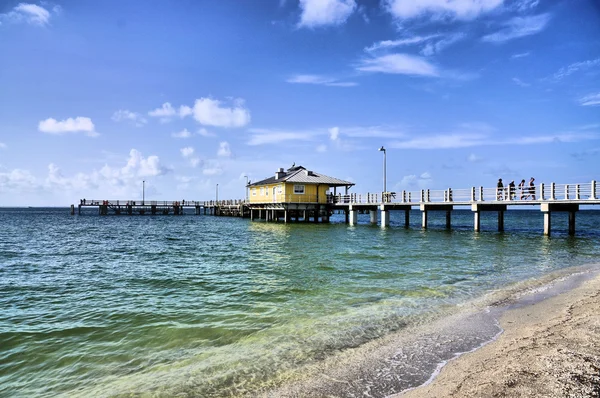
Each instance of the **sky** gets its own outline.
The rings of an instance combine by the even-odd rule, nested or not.
[[[29,2],[0,0],[0,206],[67,206],[82,199],[139,199],[144,194],[147,200],[201,200],[220,199],[243,199],[247,180],[256,181],[273,176],[277,169],[300,165],[319,173],[354,182],[353,193],[380,192],[383,188],[384,145],[387,190],[460,189],[475,186],[494,187],[499,177],[506,182],[536,177],[536,182],[585,183],[600,179],[600,3],[596,0],[245,0],[114,1],[70,0]]]

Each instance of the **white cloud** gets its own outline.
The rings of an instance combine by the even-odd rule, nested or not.
[[[430,56],[440,52],[444,49],[457,42],[464,39],[467,35],[459,31],[459,33],[451,34],[441,39],[436,41],[432,40],[425,45],[421,51],[421,55],[422,54],[426,56]]]
[[[112,120],[117,122],[124,121],[128,121],[137,127],[142,127],[148,121],[138,113],[132,112],[128,110],[118,110],[112,115]]]
[[[371,126],[369,127],[344,127],[344,135],[348,137],[359,138],[364,137],[369,138],[373,138],[377,137],[382,138],[398,138],[404,135],[404,133],[398,130],[402,129],[398,127],[386,126]]]
[[[219,127],[241,127],[250,123],[250,113],[243,105],[243,100],[239,99],[235,100],[232,108],[221,107],[221,101],[208,98],[196,99],[193,111],[194,119],[203,125],[207,125]]]
[[[530,55],[530,52],[523,52],[525,53],[520,53],[514,54],[510,57],[513,59],[521,58],[526,57]]]
[[[422,189],[426,188],[430,186],[432,181],[432,175],[428,172],[424,172],[418,176],[415,174],[403,176],[400,182],[396,185],[396,189],[398,190],[405,189],[403,190],[418,189]]]
[[[90,118],[86,117],[78,117],[74,118],[69,118],[62,121],[58,121],[52,117],[39,122],[38,128],[40,132],[59,135],[61,134],[82,132],[91,137],[97,137],[99,134],[95,132],[95,128]]]
[[[290,77],[285,81],[289,83],[302,84],[310,84],[330,86],[343,87],[353,87],[359,84],[355,82],[346,82],[331,78],[323,76],[317,75],[303,75],[301,74]]]
[[[459,148],[486,145],[487,135],[479,133],[453,133],[451,134],[444,134],[414,138],[409,140],[392,142],[389,146],[392,148],[411,149],[436,149]]]
[[[32,191],[37,189],[38,184],[36,179],[29,171],[20,169],[15,169],[8,171],[0,171],[0,192],[15,192]]]
[[[361,71],[411,75],[424,76],[438,76],[439,72],[435,66],[424,59],[420,57],[407,54],[390,54],[378,57],[362,60],[361,63],[355,68]]]
[[[197,167],[201,162],[200,158],[194,156],[196,150],[192,147],[185,147],[180,149],[180,151],[183,157],[188,160],[191,166],[193,167]]]
[[[5,20],[9,22],[16,23],[26,22],[33,25],[44,26],[48,25],[51,17],[51,13],[43,7],[33,4],[21,3],[5,14],[0,14],[0,23]],[[55,12],[58,13],[59,9],[55,9]]]
[[[586,70],[600,65],[600,57],[595,59],[581,62],[574,63],[562,68],[553,75],[554,80],[559,80],[572,74],[582,70]]]
[[[423,0],[417,1],[395,0],[384,0],[383,5],[392,16],[399,19],[408,19],[422,16],[429,15],[435,18],[446,17],[454,18],[464,20],[470,20],[474,19],[480,15],[493,10],[502,5],[503,0]]]
[[[4,143],[0,142],[0,149],[6,149],[7,147],[8,146]]]
[[[333,25],[338,25],[344,23],[348,18],[356,9],[356,4],[355,0],[300,0],[300,7],[302,10],[299,25],[301,27],[307,27],[311,28],[320,26]]]
[[[316,151],[320,153],[328,152],[327,151],[327,146],[323,144],[322,144],[318,146],[317,145]]]
[[[0,170],[0,192],[14,192],[19,193],[30,192],[59,194],[64,196],[64,200],[72,200],[75,195],[98,195],[97,197],[109,198],[113,199],[134,197],[139,193],[141,198],[141,180],[150,177],[158,177],[168,172],[168,168],[163,166],[157,156],[144,157],[137,149],[131,149],[124,167],[112,167],[106,164],[100,169],[86,173],[78,173],[71,176],[65,176],[59,167],[54,162],[48,165],[48,172],[45,179],[37,179],[29,171],[17,169],[4,172]],[[148,180],[145,187],[148,188]]]
[[[527,87],[531,86],[531,84],[524,82],[518,78],[514,77],[516,78],[512,78],[512,81],[516,84],[522,87]]]
[[[223,157],[231,157],[231,152],[229,143],[224,141],[225,142],[220,142],[219,147],[217,154],[218,156]]]
[[[143,157],[142,153],[135,149],[131,149],[129,155],[126,166],[120,170],[122,176],[127,177],[146,177],[163,175],[169,170],[160,164],[159,156],[153,155],[149,156],[146,158]]]
[[[374,52],[380,50],[384,50],[393,48],[401,46],[405,46],[409,45],[418,44],[440,36],[440,34],[432,34],[434,35],[422,36],[415,36],[401,39],[393,40],[388,40],[380,41],[375,43],[369,47],[365,48],[365,52]]]
[[[190,133],[185,127],[183,131],[171,133],[171,136],[175,138],[190,138],[192,135],[191,131]]]
[[[567,133],[532,136],[520,136],[515,138],[501,139],[494,139],[489,133],[475,132],[462,132],[458,133],[439,134],[428,136],[423,136],[403,141],[394,141],[387,145],[391,148],[408,149],[440,149],[461,148],[481,146],[520,145],[542,144],[546,143],[563,142],[577,142],[596,139],[598,138],[595,134],[575,133]]]
[[[595,93],[597,94],[590,94],[581,98],[579,101],[581,106],[596,106],[600,105],[600,93]]]
[[[340,131],[339,127],[333,127],[328,130],[330,135],[330,140],[334,141],[338,140],[339,136],[339,131]]]
[[[188,106],[182,105],[179,109],[179,116],[182,118],[193,114],[193,112],[192,108]]]
[[[518,0],[513,3],[512,6],[513,9],[519,12],[525,12],[530,10],[538,6],[540,0]]]
[[[185,148],[181,148],[180,151],[183,157],[186,158],[190,157],[191,156],[195,153],[195,149],[192,147],[183,147]]]
[[[166,118],[174,116],[176,113],[176,111],[169,102],[165,102],[167,103],[163,103],[162,107],[148,112],[148,115],[152,117],[159,117]]]
[[[489,42],[500,43],[517,38],[523,37],[541,32],[547,25],[550,19],[550,14],[547,13],[538,15],[525,17],[515,17],[504,23],[505,27],[497,32],[484,36],[481,40]]]
[[[579,142],[589,140],[593,140],[598,138],[598,136],[594,134],[566,133],[562,133],[560,134],[556,134],[536,136],[528,136],[520,137],[509,140],[502,142],[497,142],[492,144],[509,144],[522,145],[539,144],[548,143],[571,142]]]
[[[269,144],[273,144],[288,141],[308,141],[312,139],[315,134],[311,132],[293,131],[272,130],[264,129],[250,129],[249,132],[253,134],[247,144],[251,146]]]

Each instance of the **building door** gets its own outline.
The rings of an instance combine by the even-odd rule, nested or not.
[[[273,187],[272,192],[272,200],[274,203],[277,202],[276,194],[277,192],[277,187]]]

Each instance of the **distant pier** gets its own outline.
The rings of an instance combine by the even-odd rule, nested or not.
[[[119,200],[90,200],[82,199],[77,207],[77,212],[80,216],[82,209],[89,208],[93,208],[97,209],[99,215],[183,215],[185,209],[193,209],[195,215],[205,214],[216,215],[247,217],[249,213],[244,201],[240,200],[204,201],[188,201],[184,200],[178,201]],[[75,205],[71,205],[71,215],[75,215]]]
[[[466,189],[428,190],[373,193],[327,195],[326,202],[318,201],[289,202],[287,201],[251,202],[243,200],[199,201],[164,201],[82,200],[78,206],[79,215],[82,208],[97,207],[99,215],[183,215],[185,209],[194,209],[194,214],[241,217],[269,221],[279,221],[328,222],[331,215],[335,212],[344,212],[346,224],[357,225],[358,213],[369,213],[371,224],[378,224],[378,214],[382,228],[390,225],[390,211],[405,211],[404,226],[408,228],[410,211],[414,208],[419,208],[421,212],[421,227],[425,230],[428,226],[428,214],[433,211],[445,212],[446,220],[446,228],[451,228],[451,213],[456,208],[470,208],[474,216],[474,231],[479,232],[482,213],[497,213],[497,231],[504,231],[504,214],[510,207],[525,206],[537,206],[544,215],[543,233],[550,236],[552,225],[552,212],[568,212],[568,230],[570,235],[574,235],[576,228],[576,214],[581,206],[590,205],[600,205],[600,190],[595,180],[589,183],[573,184],[540,184],[534,187],[527,187],[522,191],[514,188],[512,192],[507,188],[495,188],[473,187]],[[71,214],[75,215],[75,205],[71,205]],[[524,195],[529,198],[520,199]]]

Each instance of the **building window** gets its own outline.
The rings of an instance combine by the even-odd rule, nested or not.
[[[294,185],[294,194],[304,194],[305,192],[305,186],[303,185]]]
[[[256,196],[256,188],[253,188],[252,191],[252,196]]]
[[[283,193],[283,189],[282,185],[279,185],[277,188],[277,193],[281,195]]]
[[[265,195],[268,196],[269,196],[269,190],[271,190],[267,187],[265,190]]]
[[[260,190],[260,195],[263,196],[264,196],[264,187],[261,187]]]

